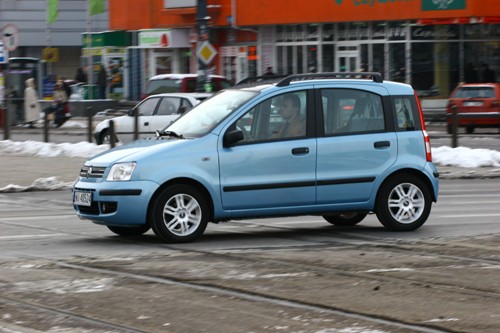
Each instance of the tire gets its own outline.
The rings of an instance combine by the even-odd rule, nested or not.
[[[136,227],[125,227],[111,226],[107,226],[109,230],[118,235],[123,236],[139,236],[143,234],[149,230],[150,226],[146,224],[145,225],[141,225]]]
[[[475,126],[471,125],[467,125],[466,128],[466,133],[468,134],[472,134],[474,132],[475,128]]]
[[[358,224],[368,215],[365,213],[351,212],[353,213],[335,213],[324,215],[323,216],[324,219],[328,222],[336,226],[352,226]]]
[[[378,219],[388,230],[395,231],[411,231],[416,229],[423,225],[427,219],[431,210],[432,202],[430,190],[424,182],[415,176],[408,174],[400,174],[388,179],[381,187],[377,196],[377,201],[375,211]]]
[[[206,199],[200,191],[190,186],[189,185],[174,185],[165,189],[157,198],[153,206],[151,223],[153,231],[158,237],[164,241],[172,243],[181,243],[190,242],[201,236],[205,230],[208,223],[209,215],[209,210]]]
[[[104,129],[101,133],[99,137],[99,141],[96,143],[99,145],[106,144],[110,144],[111,140],[111,137],[108,129]],[[118,142],[118,140],[115,136],[115,142]]]

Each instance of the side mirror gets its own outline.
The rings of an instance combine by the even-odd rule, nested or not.
[[[230,147],[237,143],[238,142],[244,139],[244,135],[242,131],[240,130],[232,130],[234,131],[229,131],[225,133],[223,140],[223,146],[226,147]]]
[[[137,112],[137,109],[133,108],[134,109],[130,109],[127,114],[129,115],[127,116],[135,116]]]

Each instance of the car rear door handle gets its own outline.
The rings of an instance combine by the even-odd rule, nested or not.
[[[308,154],[309,152],[309,148],[307,147],[301,147],[297,148],[293,148],[292,150],[292,154],[295,155],[301,155]]]
[[[379,141],[374,143],[374,148],[383,148],[388,147],[390,146],[390,142],[388,141]]]

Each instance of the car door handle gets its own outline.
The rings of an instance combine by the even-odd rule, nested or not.
[[[374,148],[383,148],[388,147],[390,146],[390,142],[388,141],[379,141],[374,143]]]
[[[309,148],[307,147],[301,147],[297,148],[293,148],[292,150],[292,154],[295,155],[301,155],[308,154],[309,152]]]
[[[145,122],[144,125],[145,126],[149,126],[149,122]]]

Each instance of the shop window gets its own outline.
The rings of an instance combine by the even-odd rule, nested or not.
[[[394,44],[389,44],[389,51],[390,59],[389,57],[390,69],[390,74],[389,79],[394,81],[401,82],[405,82],[406,71],[405,64],[406,56],[405,47],[405,43],[398,43]]]
[[[325,72],[332,72],[336,69],[334,69],[335,56],[334,45],[323,45],[322,50],[322,67],[323,65],[322,71]]]
[[[334,25],[332,24],[324,24],[322,28],[322,40],[325,41],[333,41],[334,39]]]

